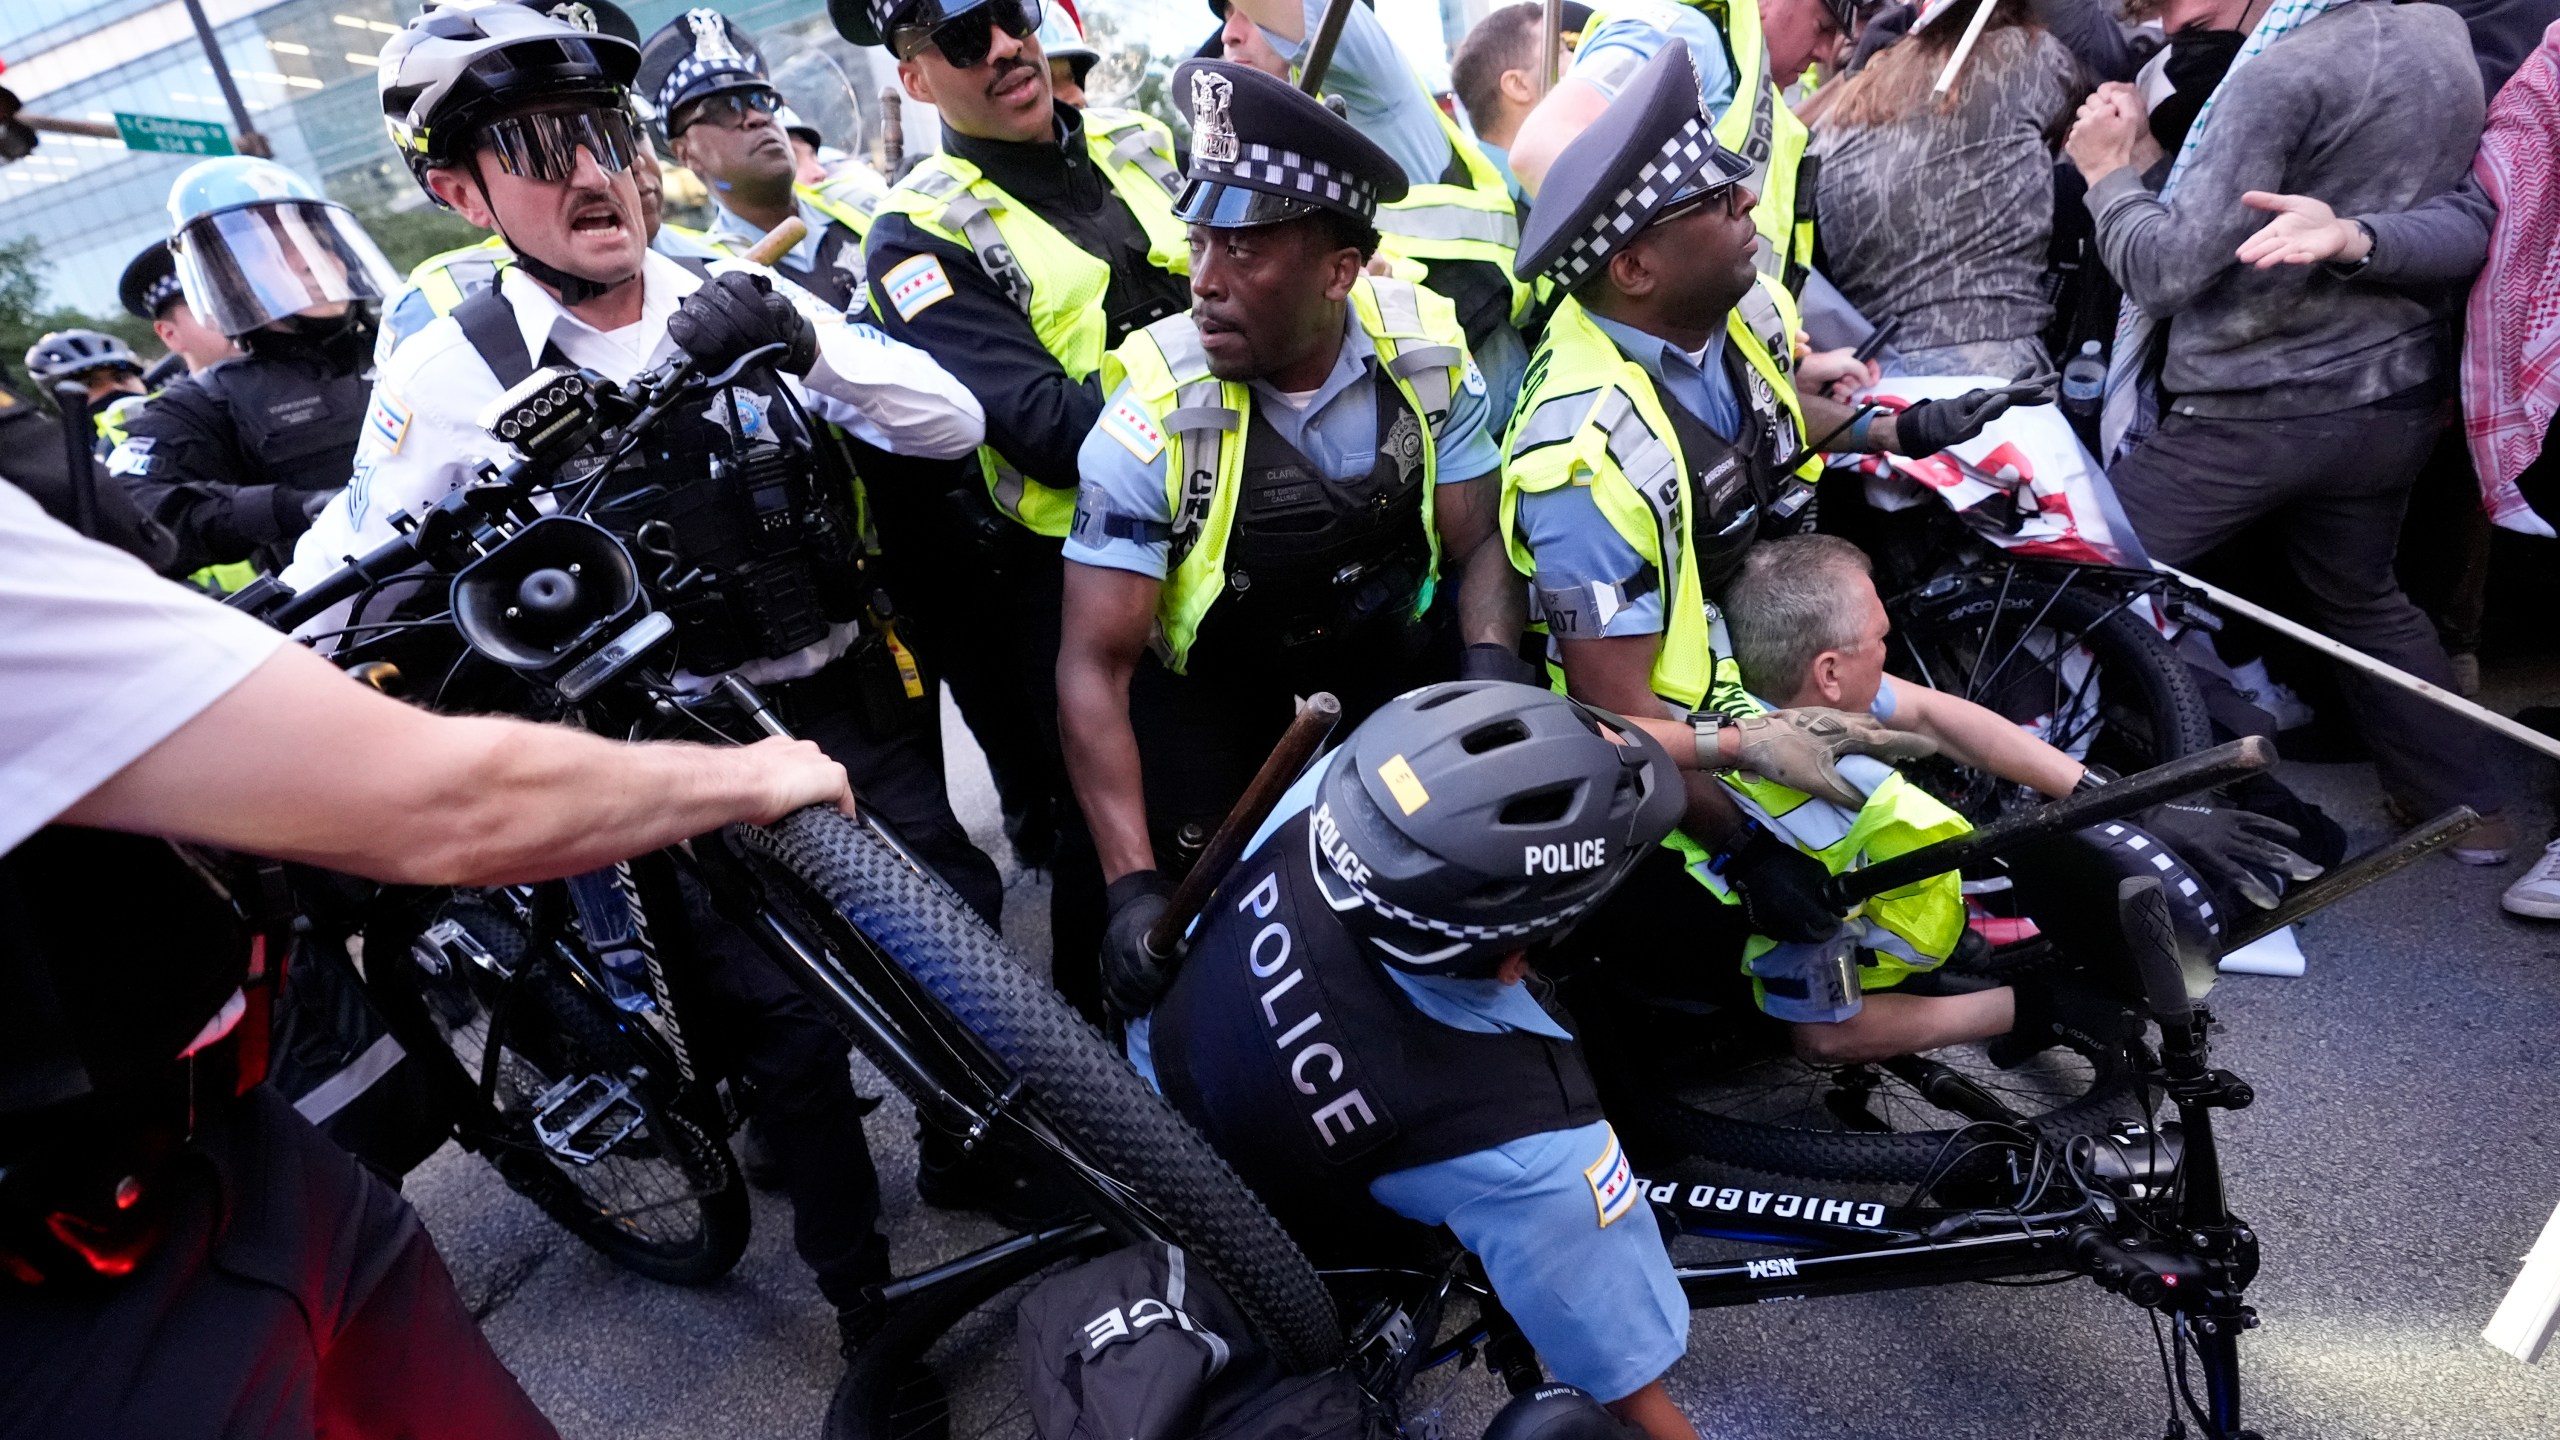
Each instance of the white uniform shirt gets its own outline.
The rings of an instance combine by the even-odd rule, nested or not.
[[[281,582],[302,590],[393,537],[392,516],[423,511],[468,482],[482,458],[505,464],[509,449],[475,422],[504,389],[450,315],[439,318],[400,345],[380,370],[348,486],[331,499],[299,542]],[[894,453],[941,459],[969,455],[984,438],[984,414],[975,397],[922,350],[889,338],[867,323],[846,321],[795,285],[776,283],[818,330],[819,357],[805,383],[785,377],[813,414]],[[520,268],[508,267],[499,281],[532,358],[554,344],[568,360],[620,384],[678,354],[666,326],[681,301],[703,283],[691,270],[652,250],[642,260],[642,316],[631,325],[602,332],[571,313]],[[851,631],[839,625],[836,635],[805,653],[745,670],[758,682],[804,676],[843,652]],[[723,260],[710,268],[767,273],[741,261]],[[307,628],[323,632],[340,622],[326,617]]]
[[[285,640],[274,630],[154,574],[139,561],[52,520],[22,489],[0,481],[0,853],[6,853],[184,725],[266,661]]]
[[[436,320],[398,348],[380,372],[349,486],[331,501],[299,543],[282,581],[300,590],[392,537],[391,516],[429,507],[465,483],[483,458],[505,463],[508,448],[476,424],[476,417],[504,391],[450,315]],[[848,323],[787,282],[779,287],[817,325],[820,356],[805,384],[786,377],[813,413],[886,450],[929,458],[955,458],[972,452],[984,436],[984,414],[974,396],[927,354],[862,323]],[[530,357],[553,344],[572,362],[621,383],[677,354],[665,326],[681,300],[702,283],[688,268],[652,251],[642,261],[643,307],[639,321],[614,331],[599,331],[571,313],[521,270],[510,266],[499,283],[513,309]],[[712,265],[714,273],[757,268],[732,259]]]

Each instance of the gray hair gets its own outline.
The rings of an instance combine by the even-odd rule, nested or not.
[[[1842,583],[1849,573],[1872,574],[1869,558],[1855,546],[1833,535],[1805,534],[1762,541],[1747,553],[1740,574],[1727,586],[1722,609],[1745,687],[1775,704],[1792,697],[1805,682],[1812,663],[1823,651],[1848,649],[1859,643],[1865,612],[1854,589]]]

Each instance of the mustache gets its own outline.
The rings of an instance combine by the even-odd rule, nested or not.
[[[1028,60],[1018,54],[997,63],[985,87],[984,93],[990,98],[1005,85],[1017,70],[1028,71],[1035,69]]]

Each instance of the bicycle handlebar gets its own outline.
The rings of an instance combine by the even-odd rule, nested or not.
[[[1861,901],[2035,841],[2126,816],[2159,803],[2270,769],[2277,758],[2272,741],[2251,735],[2167,763],[2086,792],[2055,800],[2033,811],[2007,816],[1973,831],[1924,846],[1878,864],[1832,876],[1823,885],[1824,902],[1843,910]]]

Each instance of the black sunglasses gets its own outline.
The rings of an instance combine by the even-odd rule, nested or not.
[[[1729,219],[1748,213],[1737,203],[1743,193],[1740,183],[1736,181],[1716,186],[1675,202],[1658,212],[1644,227],[1648,229],[1683,219],[1714,206],[1721,205]]]
[[[489,122],[482,132],[501,169],[509,175],[550,183],[565,182],[577,172],[577,151],[585,148],[605,174],[619,174],[631,167],[636,146],[631,116],[621,109],[588,108],[510,116]]]
[[[947,62],[957,69],[971,69],[985,62],[991,51],[994,31],[999,28],[1018,41],[1034,34],[1038,27],[1041,9],[1040,0],[987,0],[983,3],[931,26],[901,26],[892,36],[892,48],[901,60],[913,58],[929,47],[939,50]]]
[[[691,104],[681,122],[670,129],[670,138],[697,124],[710,123],[726,129],[739,129],[748,124],[751,115],[773,116],[783,107],[783,100],[778,92],[768,89],[754,89],[717,94]]]

